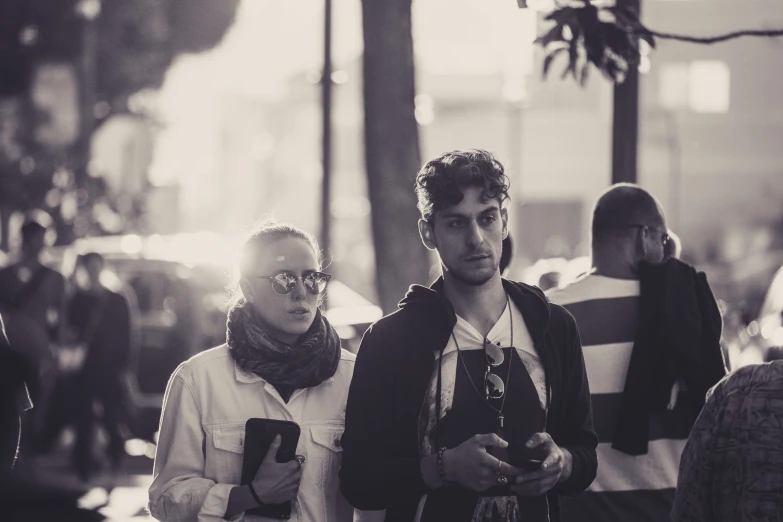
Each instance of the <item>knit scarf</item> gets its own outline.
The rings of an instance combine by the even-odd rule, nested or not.
[[[227,342],[230,354],[244,371],[255,374],[274,386],[295,389],[302,389],[317,386],[335,374],[340,358],[340,337],[319,310],[310,328],[292,345],[274,339],[265,332],[250,304],[244,301],[229,310],[227,325]]]

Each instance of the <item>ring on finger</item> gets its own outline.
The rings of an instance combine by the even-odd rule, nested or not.
[[[498,468],[497,472],[498,474],[497,481],[502,484],[504,484],[508,482],[508,478],[502,473],[502,461],[498,460]]]
[[[297,455],[296,454],[295,459],[301,467],[304,463],[306,459],[305,458],[303,455]]]

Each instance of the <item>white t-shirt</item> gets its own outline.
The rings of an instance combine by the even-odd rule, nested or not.
[[[537,390],[542,408],[546,409],[546,387],[544,370],[522,314],[513,302],[509,302],[503,313],[487,335],[487,340],[502,347],[513,346],[517,349],[517,353],[524,364]],[[453,330],[454,337],[450,337],[449,341],[444,351],[444,362],[446,359],[446,355],[456,350],[454,336],[458,341],[460,350],[484,350],[483,336],[465,319],[457,315],[457,321]],[[511,329],[513,320],[513,340]]]

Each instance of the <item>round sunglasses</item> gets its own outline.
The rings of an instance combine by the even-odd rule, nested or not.
[[[305,288],[310,294],[317,295],[324,292],[332,275],[321,272],[310,272],[302,276],[297,276],[287,272],[282,272],[272,276],[256,276],[256,278],[269,280],[275,293],[279,295],[289,295],[294,289],[298,280],[301,280]]]
[[[499,399],[503,397],[505,390],[505,386],[503,380],[497,375],[492,373],[492,369],[497,367],[503,364],[505,358],[502,348],[484,339],[484,348],[487,366],[485,373],[485,396],[487,400],[492,399]]]

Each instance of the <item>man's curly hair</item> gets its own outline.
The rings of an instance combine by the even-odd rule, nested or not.
[[[510,183],[503,166],[490,152],[483,150],[449,151],[430,161],[420,169],[416,177],[415,190],[418,200],[417,206],[424,220],[431,221],[435,213],[446,208],[460,203],[464,197],[464,189],[471,187],[481,187],[483,200],[499,199],[502,204],[509,196]]]

